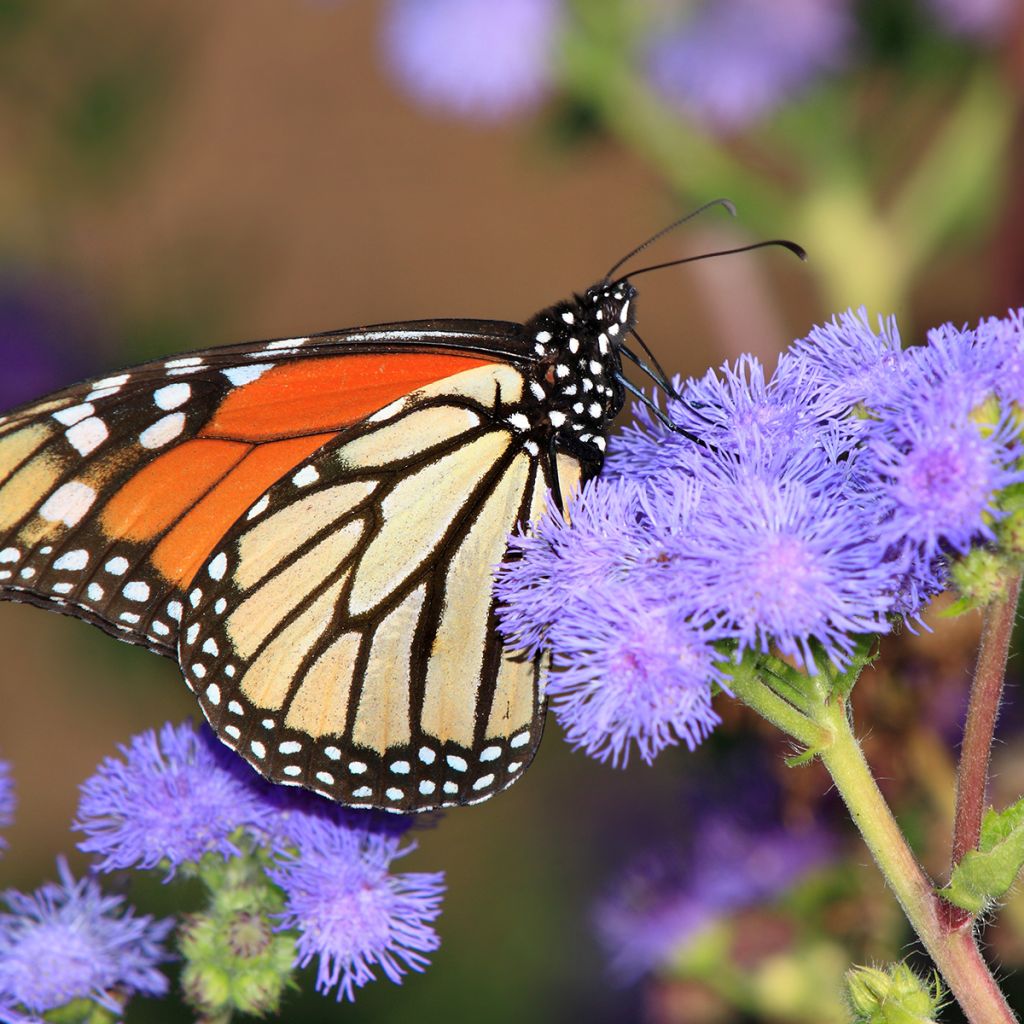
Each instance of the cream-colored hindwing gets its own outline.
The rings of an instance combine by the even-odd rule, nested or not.
[[[290,480],[280,481],[237,523],[195,582],[203,594],[184,618],[179,661],[217,733],[265,776],[310,787],[347,804],[407,811],[474,802],[505,788],[525,770],[540,740],[544,712],[542,666],[503,648],[495,623],[493,572],[506,553],[508,535],[543,513],[550,483],[546,458],[531,455],[508,426],[489,415],[496,388],[474,371],[472,385],[443,404],[430,394],[421,408],[411,401],[316,452]],[[581,475],[578,461],[559,455],[562,493],[575,491]],[[497,366],[506,390],[513,387],[508,366]]]

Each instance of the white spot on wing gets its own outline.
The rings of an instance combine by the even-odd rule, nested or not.
[[[126,599],[136,602],[143,602],[149,599],[150,593],[150,588],[148,584],[142,581],[132,581],[125,585],[122,592]]]
[[[102,419],[92,416],[77,423],[66,431],[65,437],[79,453],[84,456],[89,455],[105,441],[109,435],[107,427]]]
[[[211,578],[218,581],[223,579],[227,566],[227,560],[224,552],[220,552],[210,563],[208,568],[208,572]]]
[[[83,569],[87,566],[89,558],[88,552],[83,549],[76,549],[67,552],[60,556],[53,564],[53,569],[61,571],[78,571]]]
[[[153,394],[153,400],[158,407],[166,411],[177,409],[188,401],[191,396],[191,387],[188,383],[180,382],[157,389]]]
[[[70,527],[78,524],[92,506],[96,499],[96,491],[88,485],[79,481],[72,481],[61,486],[44,502],[39,511],[39,515],[48,522],[61,522]]]
[[[105,566],[107,573],[117,576],[123,575],[129,567],[129,563],[127,559],[121,556],[117,556],[108,560]]]
[[[223,370],[222,374],[234,385],[240,387],[259,379],[265,372],[273,368],[273,362],[242,367],[235,367]]]
[[[173,412],[162,418],[141,432],[139,436],[139,442],[144,448],[154,449],[164,446],[181,434],[186,422],[185,414],[181,412]]]
[[[295,474],[292,478],[292,482],[295,486],[302,487],[308,486],[319,480],[319,472],[312,466],[306,466]]]
[[[83,403],[63,409],[53,413],[53,418],[65,426],[71,426],[93,415],[95,409],[93,405],[88,403]]]

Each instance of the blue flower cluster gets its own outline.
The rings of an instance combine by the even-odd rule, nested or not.
[[[174,922],[136,915],[120,896],[104,895],[95,879],[75,880],[64,860],[58,862],[60,883],[47,883],[31,895],[9,890],[0,897],[8,912],[0,912],[0,1020],[5,1024],[38,1021],[41,1015],[78,999],[89,999],[119,1017],[128,998],[134,995],[162,996],[168,991],[168,981],[157,965],[169,959],[163,944]]]
[[[1024,481],[1021,407],[1024,312],[984,322],[972,330],[946,326],[930,332],[924,346],[903,349],[893,321],[870,324],[863,311],[844,314],[790,347],[771,378],[753,357],[675,386],[681,397],[668,402],[669,417],[705,442],[696,445],[638,406],[635,423],[611,442],[606,470],[573,503],[571,526],[554,510],[512,544],[519,556],[500,569],[501,623],[509,642],[533,654],[550,648],[554,666],[547,692],[570,741],[593,755],[622,765],[634,744],[644,761],[678,739],[693,747],[717,722],[710,700],[715,687],[728,688],[728,664],[745,652],[778,652],[812,674],[827,660],[841,670],[850,664],[860,635],[887,633],[898,616],[913,618],[946,583],[948,558],[995,540],[1009,490]]]
[[[83,786],[76,827],[87,835],[80,848],[99,856],[99,870],[161,867],[170,876],[213,855],[228,862],[255,845],[267,863],[266,875],[284,892],[283,910],[274,915],[277,931],[297,934],[297,967],[318,959],[317,990],[326,994],[336,990],[338,999],[353,999],[356,989],[375,979],[375,965],[396,984],[409,969],[421,971],[440,942],[432,925],[439,915],[444,886],[442,873],[392,873],[391,865],[415,847],[401,838],[409,824],[393,815],[345,810],[303,791],[274,786],[258,778],[239,758],[222,746],[205,726],[199,732],[188,723],[139,735],[121,750],[122,758],[108,758]]]

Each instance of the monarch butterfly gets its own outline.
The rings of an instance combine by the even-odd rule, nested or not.
[[[624,259],[587,292],[542,310],[523,324],[483,320],[434,320],[389,324],[207,350],[79,384],[0,416],[0,596],[83,618],[120,639],[175,659],[216,735],[271,781],[302,786],[348,805],[411,812],[481,801],[512,784],[530,763],[541,738],[545,709],[542,665],[505,648],[496,627],[492,568],[505,557],[508,535],[538,519],[550,499],[560,508],[601,467],[607,428],[634,387],[621,372],[623,354],[667,388],[663,373],[646,365],[624,342],[635,329],[635,291],[628,276],[611,278]]]

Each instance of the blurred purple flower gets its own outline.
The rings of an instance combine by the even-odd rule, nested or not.
[[[995,41],[999,34],[1011,28],[1015,18],[1019,16],[1019,5],[1017,0],[928,0],[928,5],[947,31],[955,34]]]
[[[390,873],[391,862],[412,851],[413,845],[401,846],[399,838],[354,828],[331,816],[296,816],[289,825],[295,853],[270,869],[270,878],[285,891],[285,910],[280,916],[280,929],[298,931],[298,966],[306,967],[315,957],[318,961],[316,989],[324,995],[337,988],[337,999],[355,1000],[355,990],[374,980],[377,965],[388,979],[399,984],[408,970],[421,971],[429,964],[426,955],[439,947],[439,939],[432,925],[440,913],[444,885],[442,873]]]
[[[668,842],[637,857],[598,906],[595,914],[598,933],[618,974],[630,980],[665,963],[702,929],[744,908],[774,900],[810,872],[826,865],[837,851],[832,835],[820,824],[797,829],[778,827],[778,789],[759,757],[742,755],[719,763],[718,773],[686,796],[681,817],[688,824],[685,841]]]
[[[16,805],[16,799],[10,766],[6,761],[0,760],[0,828],[9,826],[13,822]],[[0,852],[7,846],[6,841],[0,836]]]
[[[529,108],[542,100],[551,85],[554,65],[553,59],[563,14],[561,0],[434,0],[392,0],[386,15],[384,43],[389,65],[401,85],[422,104],[467,117],[494,119]]]
[[[136,915],[121,897],[104,895],[95,879],[75,880],[63,858],[57,862],[61,883],[47,883],[30,895],[10,890],[1,896],[9,912],[0,914],[0,1007],[6,1006],[12,1017],[16,1006],[31,1014],[42,1014],[80,998],[93,1000],[120,1017],[125,999],[135,994],[164,996],[169,984],[156,965],[168,960],[163,944],[174,923]]]
[[[850,49],[853,33],[853,20],[848,0],[704,0],[683,26],[653,44],[649,57],[650,72],[655,85],[672,101],[710,127],[726,131],[737,130],[762,117],[824,75],[841,67]]]
[[[188,721],[177,727],[166,723],[158,735],[151,730],[139,735],[120,748],[124,759],[106,758],[92,777],[83,784],[75,827],[89,837],[78,844],[83,851],[103,855],[98,865],[100,871],[166,866],[171,876],[185,862],[196,862],[207,852],[217,852],[226,858],[239,852],[231,838],[236,829],[244,826],[265,832],[276,809],[267,796],[270,787],[261,781],[239,757],[222,746],[205,725],[200,732]]]
[[[0,413],[87,375],[92,367],[90,352],[92,333],[78,303],[63,290],[40,282],[32,283],[14,279],[0,281],[0,367]]]

